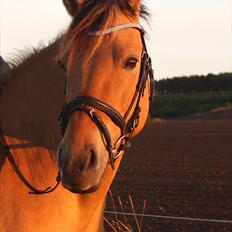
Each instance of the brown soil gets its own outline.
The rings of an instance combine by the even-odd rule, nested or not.
[[[117,196],[121,197],[125,212],[132,212],[128,199],[128,194],[132,197],[136,213],[142,213],[143,200],[147,200],[146,214],[211,219],[232,220],[232,119],[205,120],[199,119],[192,120],[158,121],[152,123],[148,123],[146,127],[140,135],[133,141],[131,150],[126,153],[122,162],[116,178],[111,189],[114,195],[117,212],[121,210],[117,200]],[[226,223],[205,222],[173,219],[147,218],[143,218],[143,232],[174,232],[178,231],[189,232],[232,232],[232,224]],[[135,225],[134,217],[127,217],[131,224]],[[108,198],[107,209],[112,210],[112,205]],[[108,216],[106,213],[107,218],[113,218]]]

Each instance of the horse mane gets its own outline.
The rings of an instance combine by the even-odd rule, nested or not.
[[[1,57],[1,54],[0,56],[0,82],[5,80],[10,69],[10,67],[8,63]]]
[[[7,64],[7,66],[5,65],[1,65],[0,70],[0,85],[1,85],[7,81],[12,76],[12,72],[13,73],[32,60],[41,52],[47,48],[43,43],[40,43],[39,46],[26,49],[27,50],[17,50],[17,54],[13,54],[13,56],[4,64]]]
[[[112,26],[113,21],[117,12],[120,11],[124,14],[129,18],[136,18],[139,12],[135,12],[130,6],[127,1],[120,0],[116,1],[108,0],[102,0],[98,1],[89,1],[81,7],[74,17],[66,35],[60,47],[60,51],[58,55],[58,59],[66,59],[67,69],[70,71],[75,60],[78,58],[79,53],[85,61],[89,62],[100,46],[103,41],[104,32],[108,27]],[[139,13],[140,17],[141,17],[147,21],[149,14],[145,5],[142,5]],[[94,30],[101,31],[100,36],[89,36],[89,32]],[[105,35],[104,42],[106,42],[108,38],[113,37],[112,33],[111,35]]]
[[[64,35],[60,34],[55,38],[56,39],[50,40],[47,45],[41,41],[38,45],[34,47],[28,48],[25,50],[17,50],[17,54],[13,54],[10,58],[10,59],[6,61],[2,59],[1,61],[0,70],[0,91],[5,82],[6,82],[14,76],[13,73],[22,68],[29,63],[38,57],[41,53],[45,51],[51,46],[55,45],[60,39]]]

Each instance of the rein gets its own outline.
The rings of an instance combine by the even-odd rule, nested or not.
[[[135,92],[127,111],[123,116],[114,108],[101,100],[88,96],[78,96],[66,104],[62,109],[59,118],[59,125],[61,129],[62,135],[64,135],[67,126],[71,115],[74,111],[81,111],[87,114],[91,118],[98,128],[102,136],[107,152],[108,150],[110,166],[114,169],[114,163],[119,158],[122,153],[130,144],[131,136],[134,130],[139,124],[140,115],[141,109],[139,105],[142,96],[143,96],[147,81],[149,80],[150,84],[150,101],[152,100],[153,92],[153,86],[154,82],[152,65],[151,63],[151,59],[148,54],[144,37],[144,31],[139,24],[133,23],[128,23],[109,28],[103,34],[103,35],[128,28],[132,28],[140,30],[143,47],[143,51],[141,57],[141,63],[139,79],[136,87]],[[19,169],[11,152],[9,146],[6,142],[3,132],[0,127],[0,145],[5,154],[0,154],[6,157],[19,179],[30,191],[29,193],[39,195],[46,194],[54,191],[58,186],[61,180],[59,171],[56,180],[57,182],[54,187],[49,187],[43,190],[37,189],[27,180]],[[108,116],[121,130],[121,136],[117,139],[115,143],[112,143],[111,137],[108,129],[102,119],[95,111],[95,109],[99,110]],[[99,36],[103,32],[97,31],[93,31],[88,34],[91,36]],[[61,61],[59,64],[67,75],[66,67]],[[134,105],[134,110],[130,118],[128,117]],[[65,79],[65,94],[66,92],[66,77]]]
[[[13,156],[8,145],[7,145],[1,129],[0,130],[0,145],[3,151],[5,156],[8,160],[13,169],[20,180],[30,191],[29,190],[29,194],[40,195],[41,195],[53,192],[58,186],[60,182],[60,173],[58,173],[58,175],[56,179],[57,184],[53,187],[47,187],[46,189],[42,190],[36,188],[27,180],[19,169]]]

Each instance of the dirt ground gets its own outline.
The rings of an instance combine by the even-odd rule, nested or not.
[[[116,178],[111,188],[113,193],[117,211],[121,211],[120,205],[117,199],[118,195],[121,198],[125,212],[133,212],[129,203],[128,195],[131,195],[136,213],[142,213],[143,203],[145,199],[147,201],[145,214],[167,216],[207,219],[227,220],[232,222],[232,119],[220,119],[214,120],[205,118],[201,119],[197,119],[187,120],[160,121],[148,123],[142,133],[133,141],[131,149],[125,154]],[[232,223],[195,221],[149,217],[144,217],[142,231],[145,232],[193,232],[232,232]],[[113,210],[110,198],[108,197],[107,210]],[[136,225],[134,217],[126,216],[132,225]],[[116,217],[105,214],[108,219]],[[120,221],[124,219],[119,217]],[[135,232],[139,230],[134,229]]]

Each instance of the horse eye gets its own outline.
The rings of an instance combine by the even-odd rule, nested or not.
[[[138,63],[138,60],[135,58],[129,58],[126,62],[124,66],[124,68],[129,69],[134,69],[135,68],[137,63]]]

